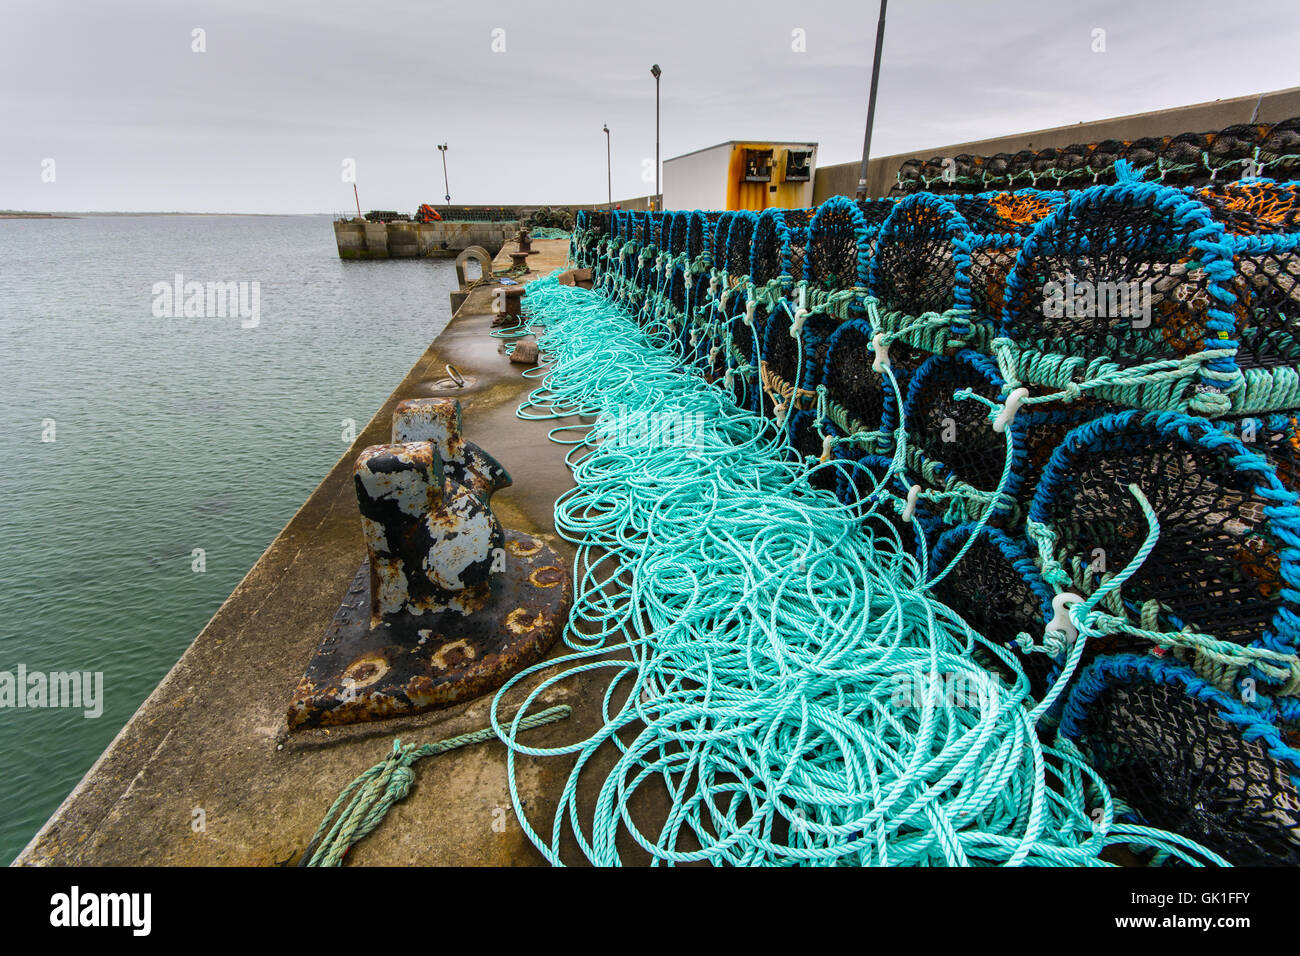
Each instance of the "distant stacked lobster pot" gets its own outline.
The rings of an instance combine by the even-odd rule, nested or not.
[[[578,213],[570,257],[594,271],[595,289],[635,315],[652,339],[679,353],[685,370],[730,393],[739,406],[773,421],[792,460],[806,462],[810,483],[849,507],[877,505],[933,580],[933,592],[986,638],[1011,649],[1036,700],[1052,695],[1051,721],[1107,775],[1132,818],[1185,831],[1236,862],[1300,862],[1300,281],[1300,183],[1300,120],[1124,145],[1103,144],[1010,163],[968,162],[961,181],[906,175],[906,193],[872,201],[833,197],[815,209]],[[995,191],[960,192],[975,170]],[[1037,186],[1017,188],[1024,166]],[[1280,178],[1233,178],[1265,169]]]

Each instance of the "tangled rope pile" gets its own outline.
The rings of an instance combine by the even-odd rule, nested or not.
[[[1119,844],[1155,849],[1153,860],[1224,861],[1177,835],[1114,822],[1118,810],[1105,785],[1066,742],[1051,748],[1040,743],[1037,722],[1054,698],[1030,702],[1028,682],[1008,649],[983,638],[925,592],[926,568],[872,510],[896,506],[887,494],[851,506],[813,488],[808,467],[781,454],[782,435],[771,422],[743,410],[672,352],[667,324],[642,325],[599,295],[549,279],[530,284],[524,307],[553,363],[518,415],[547,421],[580,416],[590,423],[557,425],[551,439],[567,445],[576,487],[556,503],[556,526],[577,547],[575,606],[565,640],[574,653],[521,672],[493,700],[492,724],[507,746],[513,807],[528,837],[556,865],[567,840],[600,866],[627,863],[628,836],[657,864],[820,865],[1099,865],[1103,849]],[[531,709],[547,688],[574,675],[598,670],[609,673],[599,732],[562,748],[532,748],[519,739]],[[519,756],[566,758],[574,763],[551,821],[529,820],[514,777]],[[545,674],[511,721],[496,712],[513,684]],[[975,658],[990,660],[1015,677],[1004,681]],[[610,770],[597,769],[601,749],[618,756]],[[811,470],[844,467],[833,460]]]

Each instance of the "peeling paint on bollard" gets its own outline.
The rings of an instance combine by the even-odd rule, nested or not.
[[[430,441],[438,448],[445,477],[472,490],[487,503],[495,491],[508,487],[512,484],[511,476],[494,458],[475,444],[464,440],[461,434],[462,410],[459,401],[452,399],[422,398],[404,400],[397,405],[393,413],[392,442]]]
[[[429,440],[407,443],[372,446],[363,451],[356,464],[354,479],[369,556],[371,595],[371,628],[393,615],[418,615],[452,609],[466,615],[485,606],[490,596],[488,581],[495,554],[504,546],[502,528],[482,497],[464,486],[445,479],[440,450]]]
[[[416,713],[472,698],[496,687],[543,656],[563,630],[572,598],[570,577],[556,553],[540,539],[503,529],[489,506],[492,493],[511,484],[510,476],[491,456],[460,436],[461,407],[454,399],[413,399],[399,403],[393,417],[393,443],[367,447],[356,461],[354,481],[368,555],[292,698],[288,713],[289,729],[346,724]]]

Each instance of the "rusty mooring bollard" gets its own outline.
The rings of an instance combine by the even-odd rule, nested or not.
[[[493,311],[500,316],[507,316],[517,318],[522,315],[522,299],[525,294],[525,286],[516,284],[514,285],[499,285],[493,289]]]
[[[510,356],[511,362],[520,364],[533,365],[538,363],[539,351],[536,341],[530,339],[526,339],[517,342]]]
[[[460,436],[461,408],[455,400],[415,399],[401,402],[394,413],[392,443],[367,447],[355,462],[354,483],[368,555],[292,697],[287,718],[290,729],[353,723],[422,712],[481,695],[541,658],[562,632],[571,602],[571,580],[557,553],[532,535],[503,529],[490,507],[491,494],[510,485],[510,475],[491,456]]]

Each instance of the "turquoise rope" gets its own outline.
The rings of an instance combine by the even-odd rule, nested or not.
[[[1046,748],[1039,740],[1027,681],[1008,648],[987,641],[927,593],[925,568],[880,521],[863,524],[863,512],[813,488],[808,477],[820,468],[851,467],[840,459],[812,466],[791,459],[785,436],[771,423],[750,414],[672,354],[659,327],[645,328],[601,296],[547,279],[531,284],[524,303],[554,364],[518,413],[528,419],[563,418],[577,410],[595,418],[590,426],[561,425],[576,486],[556,503],[556,530],[576,545],[574,606],[565,639],[571,653],[519,673],[500,693],[521,681],[536,682],[513,721],[501,721],[494,699],[491,723],[509,748],[508,773],[514,808],[524,832],[548,861],[560,864],[562,846],[574,846],[594,864],[620,865],[630,839],[654,864],[827,865],[1101,864],[1101,851],[1114,843],[1156,847],[1160,858],[1222,862],[1174,834],[1114,825],[1115,806],[1104,784],[1071,747]],[[548,687],[597,669],[608,673],[598,732],[559,748],[530,747],[518,739],[525,715]],[[550,825],[529,818],[519,793],[516,761],[521,756],[562,758],[571,766]],[[619,414],[652,415],[691,426],[663,443],[620,430]],[[652,788],[669,798],[668,816],[649,829],[631,808],[639,793]],[[977,646],[1017,676],[1010,685],[972,659]],[[899,505],[879,491],[867,511]],[[595,769],[600,750],[615,758]]]
[[[300,865],[312,867],[339,867],[350,849],[380,825],[393,804],[406,798],[416,778],[411,766],[422,758],[495,739],[495,729],[490,727],[419,746],[401,744],[400,739],[394,739],[392,751],[386,759],[358,776],[342,792],[329,809],[309,844]],[[515,730],[525,730],[566,719],[572,710],[565,705],[558,705],[521,719],[516,715]]]

